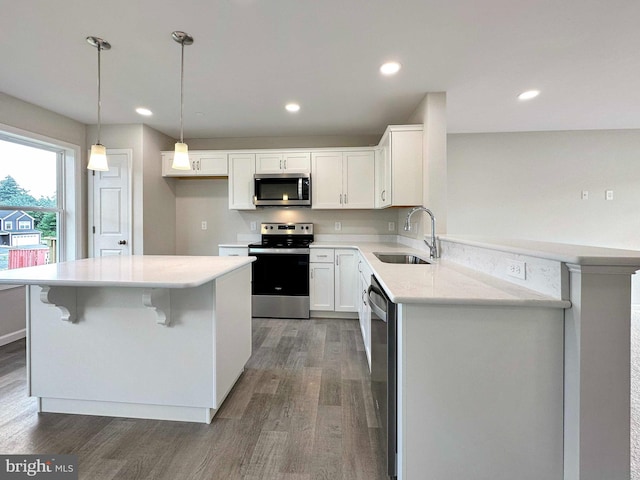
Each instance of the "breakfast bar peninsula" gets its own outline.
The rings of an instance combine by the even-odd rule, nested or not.
[[[251,264],[253,257],[141,256],[108,256],[0,272],[0,284],[27,285],[27,363],[29,395],[38,398],[39,411],[188,421],[209,423],[241,373],[251,354]]]

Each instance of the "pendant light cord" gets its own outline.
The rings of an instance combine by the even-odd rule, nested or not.
[[[100,44],[97,45],[98,57],[98,117],[97,140],[97,144],[101,144],[101,85],[101,49],[102,49]]]
[[[183,94],[184,90],[183,86],[184,82],[184,39],[181,43],[181,88],[180,111],[180,143],[184,143],[183,134]]]

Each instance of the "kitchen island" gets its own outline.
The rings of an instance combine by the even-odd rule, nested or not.
[[[251,354],[251,315],[250,286],[252,257],[138,256],[109,256],[7,271],[0,274],[0,284],[27,285],[27,365],[29,394],[38,398],[39,411],[186,421],[209,423],[242,372]]]

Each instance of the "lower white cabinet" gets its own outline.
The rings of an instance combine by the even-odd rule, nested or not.
[[[310,310],[323,311],[334,311],[334,278],[335,270],[333,262],[329,263],[310,263]]]
[[[359,284],[357,268],[358,250],[352,249],[312,248],[310,252],[310,309],[318,311],[358,312]]]
[[[335,249],[335,306],[334,310],[340,312],[358,312],[358,275],[357,271],[358,251],[354,249]]]
[[[359,287],[358,291],[359,295],[358,310],[358,314],[361,332],[365,350],[370,370],[371,368],[371,310],[368,301],[368,289],[371,284],[371,272],[365,260],[359,259],[358,264],[358,273]]]
[[[218,255],[221,256],[248,256],[248,247],[242,246],[219,246],[219,250]]]

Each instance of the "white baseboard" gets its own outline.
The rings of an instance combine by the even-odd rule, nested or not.
[[[0,336],[0,346],[2,346],[26,337],[26,329],[22,329],[15,332],[10,333],[2,336]]]

